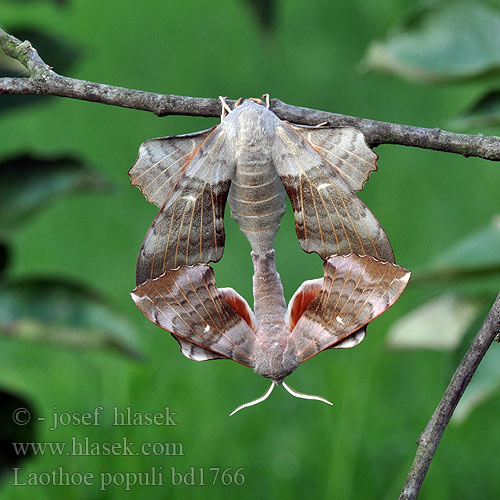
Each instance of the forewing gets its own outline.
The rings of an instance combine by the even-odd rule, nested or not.
[[[205,141],[217,127],[190,134],[151,139],[146,141],[141,144],[136,162],[129,171],[132,185],[137,186],[148,201],[161,207],[165,201],[172,193],[187,167]]]
[[[377,170],[377,154],[367,146],[364,135],[360,130],[352,127],[315,127],[292,125],[295,130],[301,134],[304,138],[330,165],[340,175],[353,191],[361,191],[371,172]]]
[[[179,340],[183,353],[192,359],[202,360],[217,357],[229,358],[247,366],[253,366],[252,356],[255,339],[255,334],[244,319],[224,300],[216,287],[213,271],[208,265],[198,265],[194,266],[184,266],[174,270],[170,270],[158,278],[146,282],[137,287],[131,294],[133,300],[148,319],[162,328],[169,331]],[[188,345],[180,341],[188,342],[215,355],[210,357],[197,348],[191,358]]]
[[[371,257],[352,254],[347,256],[335,255],[327,259],[324,264],[324,280],[320,291],[298,321],[292,333],[295,342],[299,361],[304,361],[325,349],[331,347],[355,333],[394,304],[406,287],[411,273],[402,267],[391,263],[381,262]],[[349,339],[359,343],[365,336],[360,331],[359,336]]]
[[[188,157],[180,175],[166,196],[168,196],[147,233],[139,253],[136,277],[137,284],[158,277],[166,271],[184,265],[191,265],[219,260],[222,256],[225,238],[224,229],[224,209],[235,166],[232,150],[228,144],[225,131],[220,128],[214,128],[192,155]],[[156,200],[156,195],[150,195]]]
[[[390,243],[381,225],[368,208],[356,195],[338,172],[291,126],[285,122],[281,122],[277,127],[276,139],[273,154],[273,160],[293,206],[297,234],[302,248],[307,252],[316,252],[324,259],[333,254],[345,254],[354,253],[373,256],[380,260],[394,262],[394,257]]]

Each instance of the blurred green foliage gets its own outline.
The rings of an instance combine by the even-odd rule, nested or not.
[[[127,171],[134,162],[140,143],[148,138],[200,130],[215,124],[217,120],[187,117],[156,117],[148,113],[59,98],[0,115],[0,159],[26,154],[75,156],[114,185],[113,191],[78,191],[53,201],[9,234],[10,262],[8,280],[63,278],[99,292],[140,336],[135,336],[145,359],[135,360],[109,349],[76,349],[60,344],[0,336],[0,386],[30,402],[38,442],[120,442],[124,436],[133,443],[182,443],[183,456],[132,455],[62,456],[49,452],[20,464],[19,480],[61,467],[67,472],[93,473],[95,486],[14,486],[12,475],[2,477],[0,498],[10,499],[118,498],[126,495],[123,485],[99,489],[100,473],[111,473],[117,482],[123,473],[162,470],[165,486],[134,486],[133,498],[161,499],[226,497],[371,499],[396,497],[415,453],[415,442],[434,409],[466,347],[453,352],[387,351],[385,333],[394,320],[438,293],[442,283],[411,285],[397,305],[370,325],[366,341],[354,349],[322,353],[290,376],[290,385],[298,390],[320,394],[335,402],[333,407],[291,398],[285,391],[276,391],[266,403],[228,418],[228,413],[239,404],[263,393],[268,383],[237,363],[221,361],[197,363],[184,359],[172,337],[148,322],[135,307],[127,294],[134,287],[136,254],[156,210],[129,183]],[[359,73],[359,65],[371,41],[383,38],[414,3],[402,0],[332,2],[288,0],[275,3],[273,23],[262,29],[251,3],[244,0],[144,2],[68,1],[62,9],[56,2],[3,2],[0,8],[1,27],[15,26],[18,33],[35,27],[68,46],[79,46],[83,54],[68,76],[139,89],[193,96],[260,96],[264,91],[289,103],[387,121],[443,128],[459,111],[474,103],[485,88],[480,81],[427,88],[389,75]],[[487,224],[498,210],[500,172],[497,165],[482,160],[395,146],[380,146],[379,171],[373,175],[361,195],[389,234],[399,264],[416,271],[464,236]],[[472,414],[462,425],[448,428],[422,490],[422,498],[499,498],[496,458],[500,440],[497,430],[500,401],[498,396]],[[321,276],[321,260],[300,250],[289,209],[276,240],[277,262],[288,299],[304,280]],[[218,286],[231,286],[251,300],[251,266],[248,243],[227,214],[227,246],[222,260],[215,267]],[[161,412],[169,406],[177,426],[113,426],[113,407],[140,412]],[[53,413],[91,412],[100,405],[104,408],[98,425],[61,425],[51,432]],[[239,486],[212,485],[215,469],[244,467],[245,483]],[[171,485],[171,467],[185,474],[194,466],[197,486]],[[49,48],[39,54],[52,65]],[[205,471],[205,486],[200,486],[199,468]],[[490,279],[489,294],[499,285]],[[476,286],[472,277],[462,287]]]
[[[25,154],[20,155],[0,161],[0,170],[2,174],[2,183],[0,187],[0,231],[4,235],[29,218],[38,214],[46,204],[54,201],[59,196],[75,192],[96,189],[105,189],[106,183],[99,172],[84,165],[75,157],[40,158]]]
[[[500,90],[491,90],[493,91],[488,91],[459,116],[456,119],[452,120],[452,125],[460,129],[467,130],[465,129],[484,127],[500,127]]]
[[[458,1],[435,1],[426,3],[422,6],[417,4],[416,11],[405,19],[405,23],[392,33],[385,42],[375,42],[370,45],[365,64],[370,68],[383,69],[410,79],[432,82],[443,82],[460,81],[488,76],[500,76],[500,54],[498,50],[500,43],[500,10],[480,2]]]
[[[453,350],[458,354],[470,345],[472,339],[486,315],[497,292],[500,275],[500,215],[496,214],[490,223],[452,245],[449,249],[445,249],[423,269],[419,273],[413,283],[441,283],[434,289],[439,294],[402,317],[390,327],[388,335],[388,345],[395,348]],[[464,394],[453,417],[457,421],[462,422],[474,409],[498,396],[500,385],[500,350],[497,345],[493,344],[471,381]]]

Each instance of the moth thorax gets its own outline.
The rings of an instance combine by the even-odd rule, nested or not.
[[[283,334],[277,338],[266,338],[266,332],[258,332],[263,334],[256,345],[254,353],[255,359],[254,371],[261,376],[272,379],[278,386],[282,383],[285,377],[289,375],[298,367],[299,363],[296,356],[295,347],[290,340],[288,332],[284,328]]]
[[[276,117],[264,108],[250,106],[239,114],[238,127],[233,128],[229,131],[233,134],[236,147],[236,156],[238,157],[240,153],[258,150],[260,155],[268,155],[275,140],[275,123]]]
[[[240,142],[235,150],[235,158],[237,163],[242,164],[267,164],[272,162],[272,154],[270,145],[266,145],[267,141],[260,141],[258,142]]]

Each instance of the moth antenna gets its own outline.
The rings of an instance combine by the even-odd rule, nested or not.
[[[221,100],[222,106],[221,117],[221,121],[223,121],[223,120],[228,113],[232,111],[226,102],[226,97],[220,96],[219,97],[220,102]]]
[[[333,405],[333,403],[322,397],[314,395],[310,395],[298,392],[289,387],[286,383],[283,382],[282,384],[285,389],[293,396],[299,398],[305,399],[322,401],[323,402],[330,405]]]
[[[275,385],[273,381],[270,387],[264,395],[250,402],[243,404],[235,409],[234,411],[230,413],[230,416],[234,415],[237,412],[247,407],[253,406],[258,404],[262,402],[267,399],[273,390]]]

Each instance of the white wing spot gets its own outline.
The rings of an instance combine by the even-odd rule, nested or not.
[[[187,195],[182,198],[189,202],[195,202],[196,200],[195,196],[191,195]]]
[[[204,330],[205,333],[208,333],[209,332],[211,328],[210,325],[207,324]]]
[[[317,191],[322,190],[328,188],[332,186],[330,183],[321,183],[323,184],[319,184],[317,188],[319,190]]]
[[[405,274],[402,278],[394,278],[389,286],[393,285],[395,283],[397,284],[401,282],[402,283],[406,285],[408,282],[411,275],[411,273],[407,272],[409,273]]]
[[[340,316],[337,316],[336,319],[337,322],[343,325],[345,325],[345,323],[344,322]]]

